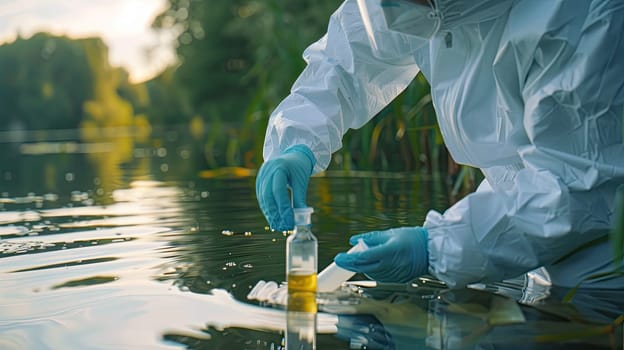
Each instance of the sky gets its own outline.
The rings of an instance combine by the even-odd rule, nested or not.
[[[150,29],[151,22],[164,8],[166,0],[0,0],[0,44],[13,41],[18,35],[27,38],[35,33],[43,31],[76,38],[99,36],[106,42],[109,48],[111,65],[125,67],[130,74],[131,81],[140,82],[153,77],[165,67],[175,61],[175,54],[171,44],[171,36]]]

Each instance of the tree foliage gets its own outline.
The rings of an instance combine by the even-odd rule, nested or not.
[[[108,49],[100,38],[74,39],[39,33],[28,39],[19,38],[14,42],[0,46],[0,125],[4,129],[73,129],[83,126],[93,127],[130,126],[135,122],[135,106],[146,108],[149,103],[145,87],[131,85],[128,80],[128,74],[123,69],[112,67],[108,60]]]
[[[241,1],[236,0],[224,2],[192,1],[183,0],[170,0],[169,9],[156,18],[154,24],[157,28],[178,32],[176,52],[181,64],[176,71],[176,78],[179,83],[179,87],[185,91],[195,112],[202,114],[207,118],[239,119],[241,101],[245,101],[249,96],[243,80],[248,59],[248,45],[240,34],[227,32],[227,25],[232,16],[231,8]]]
[[[65,37],[55,37],[45,34],[37,34],[29,39],[18,39],[12,43],[0,46],[0,127],[4,129],[33,129],[72,128],[77,126],[82,118],[83,102],[93,96],[92,71],[88,64],[85,51],[80,44]]]
[[[324,35],[329,17],[339,4],[335,1],[239,0],[212,2],[205,0],[167,0],[167,7],[153,22],[154,29],[174,32],[178,63],[144,84],[130,84],[126,71],[109,65],[107,48],[99,38],[74,40],[40,33],[29,39],[20,39],[0,47],[0,119],[4,128],[28,129],[81,127],[85,138],[94,140],[102,127],[120,126],[179,125],[187,126],[196,140],[205,137],[204,157],[210,167],[229,166],[258,167],[262,162],[262,147],[267,121],[272,111],[285,96],[305,65],[301,56],[304,48]],[[422,169],[456,173],[459,169],[448,157],[438,130],[427,83],[420,75],[395,101],[361,129],[348,132],[343,141],[344,146],[335,156],[330,168],[345,170],[409,170]],[[459,181],[473,181],[475,175],[468,170],[461,172]]]
[[[194,0],[168,0],[168,8],[154,20],[154,27],[177,32],[176,51],[181,64],[176,72],[176,80],[180,87],[188,92],[191,108],[208,120],[234,121],[243,122],[256,95],[261,94],[263,103],[274,106],[286,92],[303,67],[301,53],[304,47],[320,37],[324,32],[329,14],[336,5],[334,1],[317,1],[303,0],[295,2],[283,0],[253,1],[247,0],[235,0],[224,2],[217,2]]]
[[[333,1],[320,1],[303,0],[295,2],[283,0],[234,0],[227,2],[213,2],[198,0],[169,0],[167,9],[157,17],[153,24],[156,29],[173,31],[177,35],[176,50],[180,62],[173,76],[173,83],[186,99],[187,112],[208,121],[206,128],[208,138],[205,149],[206,159],[211,166],[234,165],[257,167],[261,162],[262,143],[267,120],[271,111],[288,92],[292,84],[305,65],[301,56],[303,49],[324,34],[329,16],[338,4]],[[158,91],[154,86],[150,91]]]
[[[152,124],[157,125],[174,125],[189,122],[194,113],[190,105],[188,94],[185,89],[178,84],[176,77],[177,69],[174,67],[169,67],[156,77],[148,81],[143,85],[147,92],[149,103],[144,110]]]

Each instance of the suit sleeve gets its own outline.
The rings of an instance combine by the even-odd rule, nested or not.
[[[306,49],[303,56],[307,65],[292,87],[291,92],[278,106],[270,117],[266,133],[263,154],[265,160],[273,159],[290,146],[297,144],[307,145],[316,157],[315,173],[327,169],[332,153],[342,147],[341,139],[350,128],[359,128],[373,117],[407,87],[419,71],[412,54],[414,44],[409,42],[408,38],[395,33],[379,33],[386,43],[391,43],[393,47],[403,49],[385,53],[383,60],[373,52],[355,0],[347,0],[331,17],[326,35]]]

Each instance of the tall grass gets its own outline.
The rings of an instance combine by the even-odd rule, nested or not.
[[[327,20],[337,3],[303,0],[295,4],[285,0],[248,1],[244,13],[251,14],[233,21],[232,26],[242,32],[246,32],[258,45],[255,49],[251,67],[246,78],[255,88],[242,122],[234,124],[230,122],[211,123],[206,149],[207,159],[211,167],[228,166],[259,167],[262,162],[262,148],[266,126],[271,112],[288,93],[291,86],[305,66],[301,55],[306,46],[315,41],[325,33]],[[455,186],[457,193],[474,189],[475,175],[469,168],[463,169],[452,161],[443,143],[432,104],[429,85],[423,76],[419,75],[407,89],[365,126],[357,130],[350,130],[343,139],[343,147],[333,157],[330,169],[345,171],[355,170],[417,172],[424,174],[443,174],[453,181],[461,179]]]
[[[624,274],[624,185],[620,185],[617,190],[615,201],[615,211],[613,229],[612,229],[610,238],[612,243],[614,263],[614,271],[620,274]]]
[[[586,247],[598,243],[602,242],[608,239],[612,246],[613,257],[612,262],[612,269],[588,276],[567,292],[563,299],[564,302],[571,302],[580,287],[581,288],[584,282],[607,277],[624,276],[624,185],[620,185],[616,191],[614,205],[614,213],[612,227],[609,236],[604,239],[599,239],[582,246],[573,253]]]

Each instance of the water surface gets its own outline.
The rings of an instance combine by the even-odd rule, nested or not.
[[[0,349],[280,349],[286,317],[282,307],[246,300],[246,295],[259,280],[283,282],[285,233],[268,230],[255,200],[253,173],[232,169],[207,172],[201,160],[201,144],[174,132],[140,142],[122,137],[86,143],[67,138],[43,140],[19,137],[0,145]],[[390,285],[372,287],[368,285],[352,286],[320,300],[318,349],[381,348],[475,348],[487,343],[517,349],[543,336],[539,346],[580,344],[608,349],[621,345],[621,332],[608,328],[621,312],[621,295],[580,293],[578,299],[595,306],[595,299],[607,303],[597,311],[581,312],[554,307],[525,307],[490,292],[521,298],[523,281],[486,287],[491,292],[466,291],[446,291],[434,281],[420,281],[418,287]],[[311,180],[308,203],[315,208],[312,227],[319,240],[319,267],[327,266],[335,254],[348,248],[349,235],[375,229],[420,224],[429,208],[443,209],[448,206],[448,188],[445,177],[428,178],[405,174],[329,174]],[[579,340],[578,332],[588,333]]]

